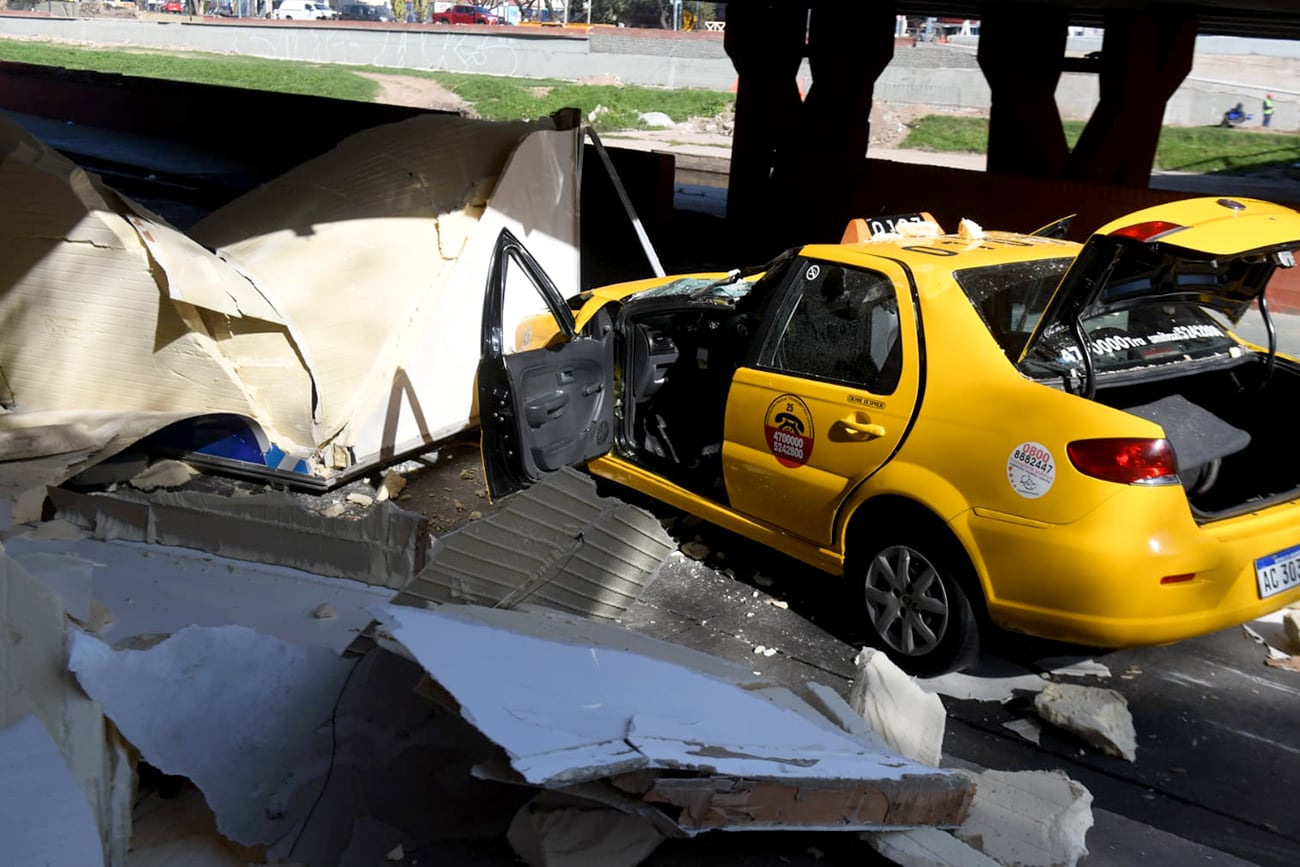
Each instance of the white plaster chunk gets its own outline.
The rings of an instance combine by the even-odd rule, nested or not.
[[[887,744],[904,756],[931,767],[939,767],[946,721],[946,712],[938,696],[924,690],[881,651],[868,648],[862,650],[855,659],[858,673],[850,690],[849,703]]]
[[[878,853],[901,867],[998,867],[998,863],[948,832],[934,828],[918,828],[902,831],[863,833],[863,837]]]
[[[86,797],[66,765],[58,748],[41,722],[29,714],[0,733],[0,854],[0,860],[7,864],[49,867],[89,867],[105,863],[97,824]]]
[[[1124,697],[1114,690],[1068,684],[1050,683],[1035,698],[1035,709],[1044,720],[1069,731],[1106,753],[1134,763],[1136,755],[1136,738],[1132,717]]]
[[[97,638],[75,631],[68,665],[87,694],[101,705],[121,733],[148,762],[168,774],[188,777],[202,792],[224,837],[245,845],[270,844],[295,830],[318,793],[331,756],[330,717],[351,665],[329,650],[290,644],[238,626],[207,628],[189,626],[148,650],[114,651]]]
[[[399,472],[393,471],[389,471],[384,474],[379,488],[376,495],[377,501],[382,502],[391,498],[395,498],[405,487],[407,483],[406,479]]]
[[[966,821],[954,832],[956,837],[1006,867],[1073,867],[1087,852],[1085,836],[1093,824],[1092,796],[1088,789],[1059,771],[1035,771],[1013,772],[987,770],[980,773],[967,773],[976,782],[976,792]]]
[[[1026,718],[1003,723],[1003,727],[1016,733],[1037,746],[1040,742],[1042,728],[1040,722],[1036,719]]]
[[[148,492],[161,488],[167,489],[181,487],[199,473],[196,469],[185,463],[174,460],[162,460],[154,463],[142,472],[130,479],[129,484],[139,490]]]
[[[1293,654],[1300,654],[1300,611],[1293,609],[1287,609],[1282,616],[1282,622],[1288,645],[1288,650]]]
[[[916,682],[924,691],[945,695],[955,699],[1006,702],[1013,698],[1017,692],[1039,692],[1049,682],[1038,674],[1027,674],[998,678],[980,677],[958,672],[927,679],[920,679]]]
[[[632,867],[648,857],[664,838],[647,817],[628,814],[607,806],[592,804],[582,806],[555,802],[544,792],[518,810],[507,832],[507,839],[516,854],[531,867]]]

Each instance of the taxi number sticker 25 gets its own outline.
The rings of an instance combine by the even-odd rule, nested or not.
[[[808,407],[799,397],[785,393],[772,402],[767,411],[765,421],[765,436],[768,447],[781,465],[792,468],[802,466],[810,459],[814,444],[814,432],[812,415]]]
[[[1038,498],[1047,493],[1054,484],[1056,472],[1054,459],[1046,447],[1036,442],[1024,442],[1017,446],[1012,452],[1007,461],[1007,474],[1010,485],[1020,496],[1027,498]]]

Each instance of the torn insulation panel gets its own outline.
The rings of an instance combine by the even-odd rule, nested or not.
[[[223,440],[211,451],[183,441],[179,447],[252,467],[253,474],[296,473],[308,487],[419,450],[475,423],[474,383],[485,277],[495,237],[505,225],[525,240],[559,285],[577,289],[577,204],[580,128],[557,129],[556,119],[500,124],[431,113],[358,133],[331,150],[215,211],[184,233],[123,197],[16,126],[0,118],[0,198],[0,329],[0,454],[23,450],[38,482],[56,484],[126,445],[122,437],[96,436],[65,461],[49,458],[70,452],[56,432],[44,443],[38,421],[16,434],[17,419],[56,412],[64,426],[108,411],[123,417],[137,440],[180,420],[193,427],[221,419]]]
[[[244,845],[268,845],[291,833],[306,816],[328,770],[332,748],[329,720],[353,663],[324,648],[295,645],[238,626],[187,627],[147,650],[117,650],[82,632],[74,630],[68,664],[86,694],[99,703],[121,733],[149,763],[169,774],[187,777],[201,789],[225,837]]]
[[[873,735],[852,735],[788,691],[735,664],[612,626],[550,612],[519,612],[470,606],[448,606],[425,610],[389,605],[376,610],[387,635],[415,659],[454,700],[464,718],[503,749],[518,781],[555,789],[618,777],[623,790],[634,789],[647,803],[671,805],[668,811],[685,834],[710,829],[752,830],[785,828],[856,830],[960,824],[972,796],[972,786],[956,772],[926,767],[900,756]]]

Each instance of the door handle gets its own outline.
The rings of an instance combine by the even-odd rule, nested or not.
[[[882,425],[861,420],[854,416],[849,416],[839,420],[839,424],[852,433],[865,438],[878,438],[886,435],[886,430]]]
[[[557,418],[563,414],[570,400],[569,393],[562,391],[556,391],[548,395],[530,400],[525,405],[525,419],[530,426],[535,428],[540,426],[547,421]]]

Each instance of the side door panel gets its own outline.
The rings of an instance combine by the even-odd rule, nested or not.
[[[913,421],[921,388],[922,367],[916,319],[907,277],[898,266],[883,262],[876,271],[860,271],[837,264],[806,260],[792,269],[786,297],[772,323],[755,365],[737,370],[728,399],[722,462],[731,508],[822,546],[831,546],[837,512],[849,494],[896,453]],[[847,291],[831,284],[843,279]]]
[[[608,314],[598,314],[581,335],[575,331],[574,319],[557,290],[525,248],[508,230],[503,229],[492,259],[485,298],[481,354],[477,382],[484,465],[491,497],[499,498],[539,480],[544,474],[585,462],[606,452],[612,443],[613,405],[612,383],[613,343]],[[516,336],[540,333],[552,335],[542,348],[518,349]]]

